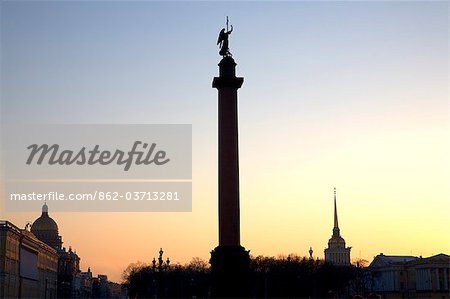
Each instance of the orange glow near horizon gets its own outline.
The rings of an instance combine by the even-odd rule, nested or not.
[[[307,257],[309,246],[313,248],[315,257],[323,258],[323,251],[332,233],[333,221],[333,187],[337,187],[337,202],[340,228],[347,245],[352,247],[351,260],[362,258],[370,262],[376,254],[428,256],[450,252],[448,213],[450,209],[448,178],[448,153],[450,149],[445,120],[436,118],[425,126],[419,122],[414,126],[414,113],[403,119],[400,114],[381,123],[371,119],[345,119],[337,117],[304,128],[294,123],[251,124],[242,115],[248,111],[241,111],[240,144],[241,226],[241,242],[254,256],[261,255],[272,256],[294,254]],[[217,244],[217,169],[216,146],[212,135],[207,147],[203,139],[197,141],[194,126],[193,159],[193,212],[183,213],[80,213],[54,212],[50,201],[49,212],[59,226],[65,247],[71,246],[81,256],[81,268],[85,271],[89,265],[95,274],[107,274],[112,281],[121,281],[122,271],[131,263],[139,261],[149,263],[161,247],[174,263],[186,263],[196,256],[208,261],[210,252]],[[8,220],[20,227],[40,216],[40,210],[33,213],[6,213],[2,207],[0,218]],[[287,128],[286,135],[277,134]]]
[[[424,256],[450,252],[449,237],[450,229],[447,224],[447,214],[450,208],[448,188],[445,179],[447,170],[444,163],[449,141],[442,138],[444,132],[430,127],[430,130],[419,129],[413,132],[385,132],[347,141],[322,139],[318,133],[315,143],[318,148],[303,156],[286,147],[283,155],[260,157],[258,152],[253,153],[248,142],[259,141],[259,137],[254,135],[252,140],[245,141],[241,134],[241,218],[241,243],[255,255],[272,256],[294,254],[307,257],[309,246],[313,248],[315,257],[323,258],[323,251],[332,232],[333,220],[333,187],[337,186],[337,203],[341,234],[352,249],[351,256],[353,260],[361,258],[370,261],[379,253],[390,254]],[[114,281],[120,281],[122,271],[131,263],[139,261],[149,263],[161,246],[173,263],[188,263],[194,256],[209,260],[209,253],[217,244],[217,200],[214,149],[203,158],[210,162],[208,167],[199,168],[194,164],[193,177],[193,211],[189,213],[82,213],[52,212],[49,202],[50,214],[57,222],[66,247],[71,246],[80,255],[82,271],[90,266],[94,274],[106,274]],[[40,213],[3,213],[0,218],[6,219],[21,227],[38,217]],[[336,142],[332,147],[327,147],[321,143]],[[290,136],[279,136],[278,144],[284,144],[282,139]],[[194,151],[194,162],[200,158]],[[308,139],[308,136],[299,136],[299,140]]]

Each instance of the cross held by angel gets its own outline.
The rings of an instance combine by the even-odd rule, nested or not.
[[[220,49],[219,54],[224,57],[228,56],[232,56],[232,55],[229,49],[229,36],[232,32],[233,31],[233,27],[231,24],[231,30],[228,30],[228,25],[229,21],[227,16],[227,29],[224,28],[220,31],[217,43],[218,46],[219,44]]]

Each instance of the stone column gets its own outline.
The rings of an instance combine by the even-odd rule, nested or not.
[[[219,64],[219,77],[215,77],[213,81],[213,88],[218,88],[218,100],[219,176],[219,245],[211,253],[212,297],[248,297],[249,253],[240,244],[239,184],[238,136],[237,91],[243,84],[243,78],[235,76],[236,63],[231,56],[225,56]]]

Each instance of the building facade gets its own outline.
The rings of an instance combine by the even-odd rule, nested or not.
[[[87,272],[80,272],[80,259],[76,252],[70,248],[66,250],[62,245],[62,238],[59,234],[57,223],[49,216],[48,206],[44,203],[41,216],[35,220],[31,226],[31,231],[24,229],[20,229],[8,221],[0,221],[0,299],[8,298],[120,298],[120,285],[109,282],[106,275],[93,276],[89,267]]]
[[[57,292],[58,298],[79,298],[81,294],[80,283],[77,282],[81,273],[79,266],[80,260],[79,256],[69,247],[69,250],[62,246],[63,243],[62,238],[59,234],[57,223],[49,216],[48,207],[45,203],[42,208],[42,215],[34,221],[31,227],[31,231],[38,239],[52,247],[56,252],[58,257],[57,270],[58,275]]]
[[[325,261],[330,263],[334,265],[343,266],[350,266],[350,253],[351,247],[346,247],[345,240],[341,237],[338,222],[337,208],[336,199],[336,188],[334,188],[334,226],[332,236],[328,242],[328,247],[324,251],[325,257]]]
[[[381,295],[385,298],[437,298],[446,299],[450,298],[450,256],[445,254],[440,254],[426,258],[410,256],[391,256],[380,254],[374,258],[369,267],[372,280],[372,291]]]
[[[91,271],[89,267],[87,272],[81,272],[81,273],[78,280],[76,281],[79,283],[80,295],[81,298],[92,298],[92,294],[93,286],[92,288],[93,282],[93,276]]]
[[[57,282],[58,256],[55,249],[40,240],[29,231],[25,229],[20,229],[8,221],[0,221],[0,298],[57,298]]]

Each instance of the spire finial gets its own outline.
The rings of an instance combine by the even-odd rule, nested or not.
[[[337,207],[336,200],[336,187],[334,187],[334,228],[339,228],[338,223]]]

